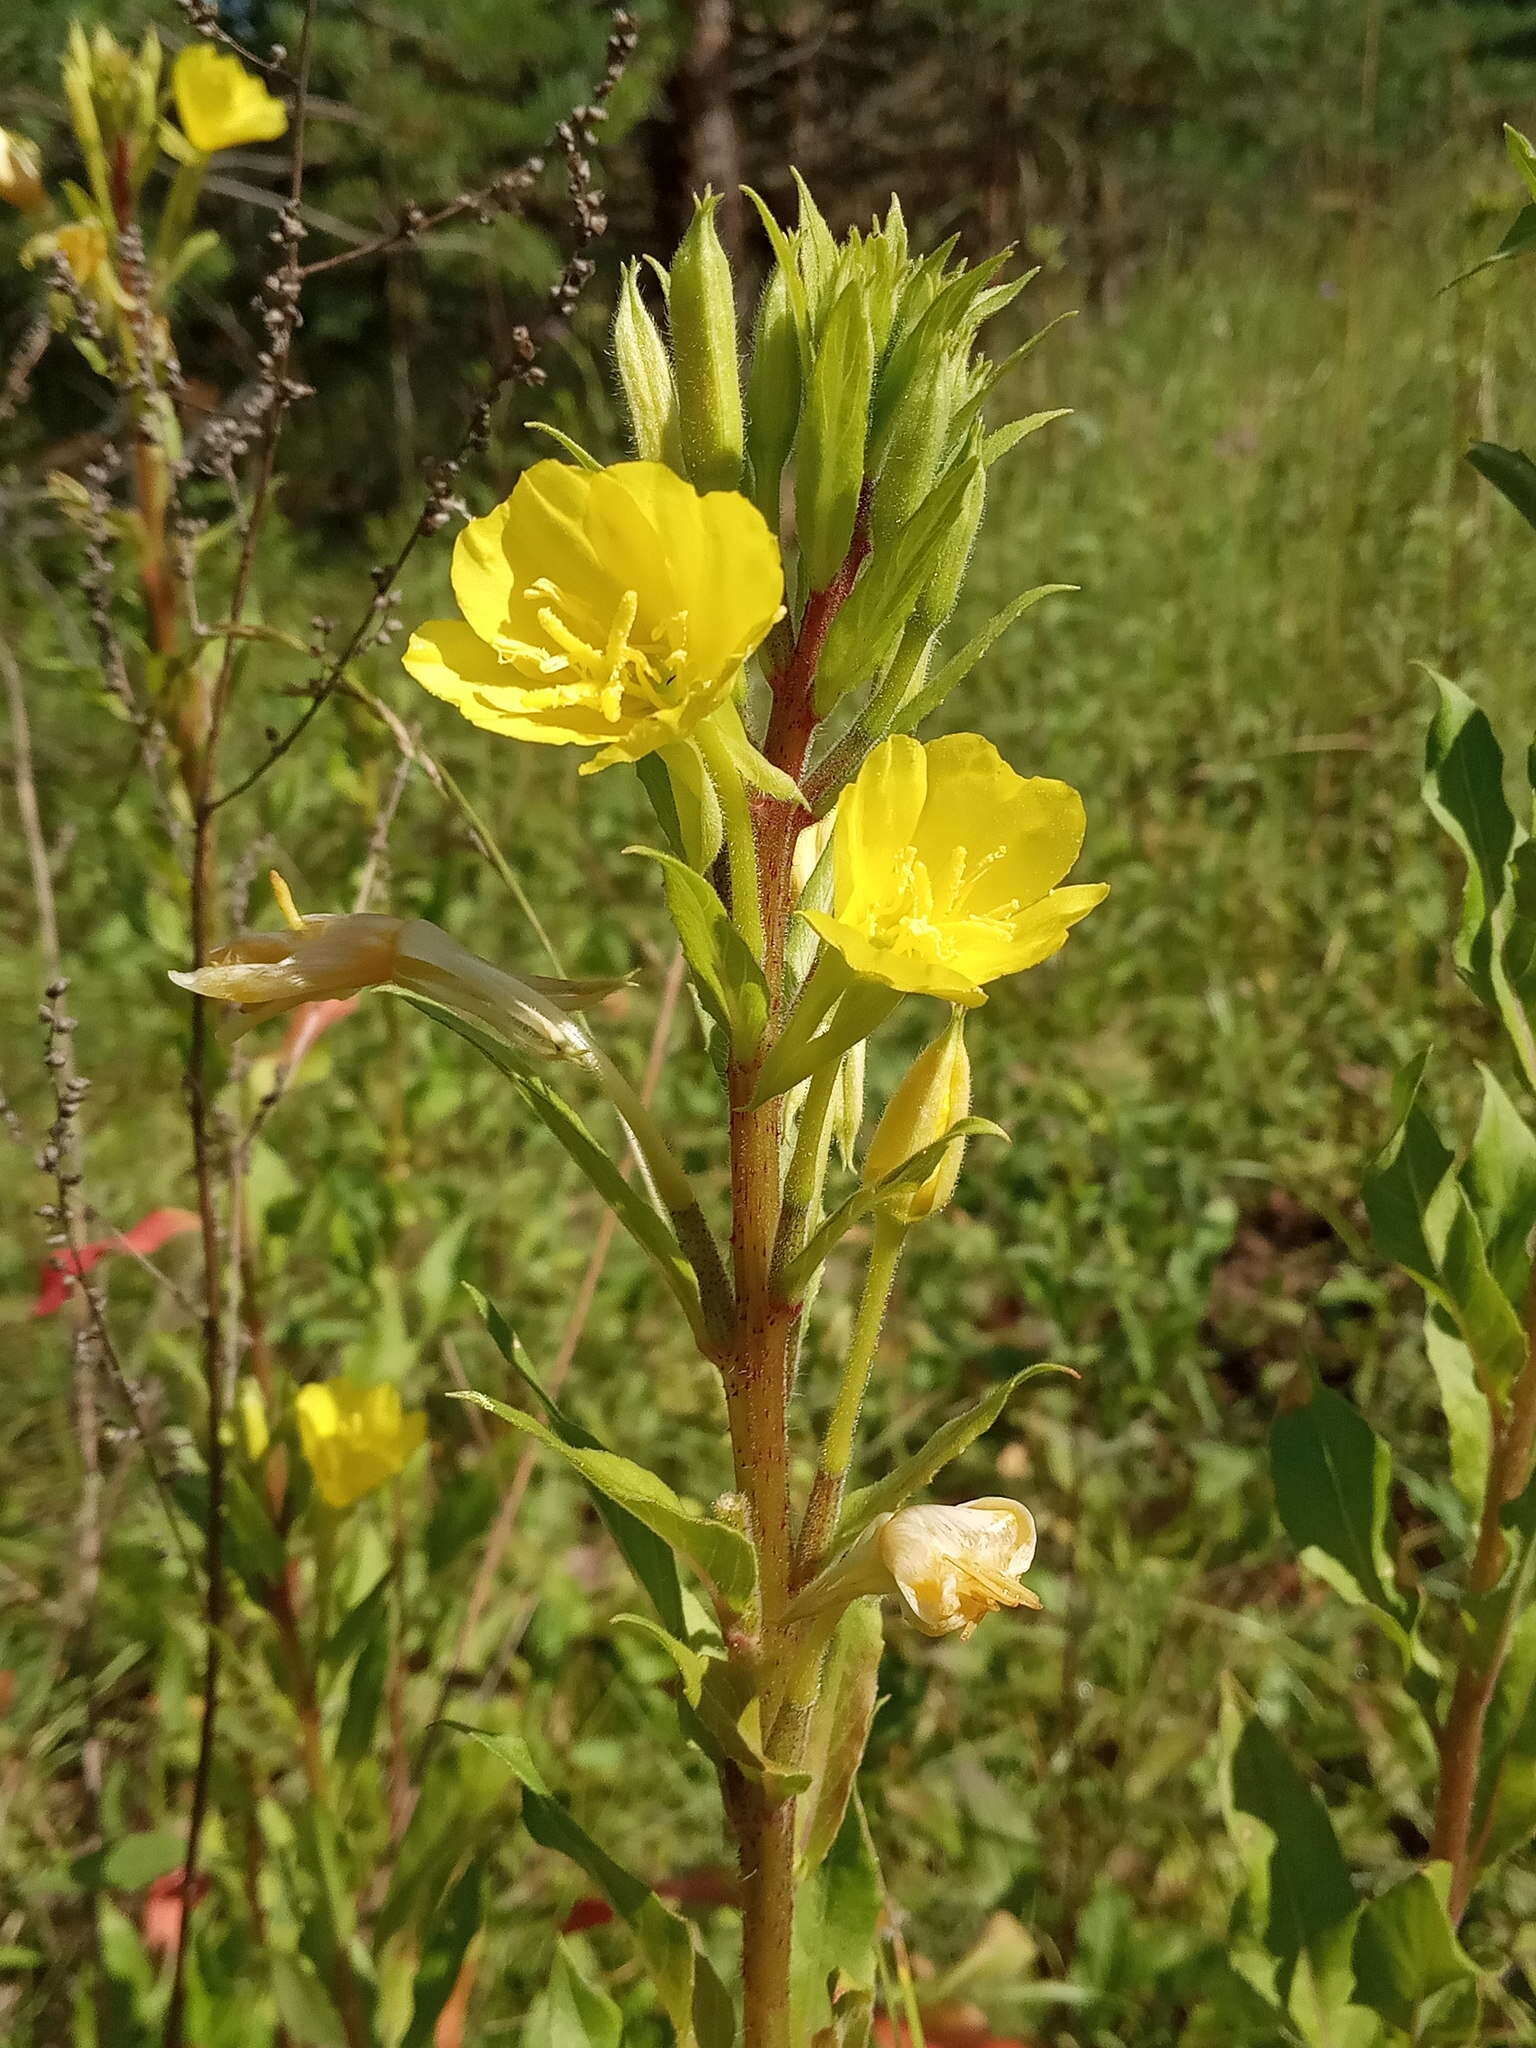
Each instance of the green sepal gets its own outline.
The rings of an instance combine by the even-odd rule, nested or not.
[[[826,1062],[840,1060],[851,1047],[872,1034],[900,1003],[901,993],[877,983],[851,978],[826,1024],[807,1038],[795,1033],[793,1012],[785,1033],[770,1052],[761,1071],[752,1107],[760,1107],[814,1074]]]
[[[604,465],[571,436],[549,422],[538,420],[524,421],[525,430],[535,431],[550,439],[572,456],[578,466],[589,471],[600,471]]]
[[[656,849],[635,844],[624,851],[656,861],[662,868],[669,910],[697,989],[704,1004],[729,1037],[738,1057],[750,1058],[759,1047],[767,1022],[769,1002],[767,985],[761,969],[711,884],[700,874],[672,856]]]
[[[834,1541],[838,1548],[846,1547],[879,1515],[897,1510],[932,1482],[940,1471],[963,1453],[991,1427],[1014,1396],[1025,1384],[1047,1375],[1078,1376],[1072,1368],[1052,1362],[1040,1362],[1024,1368],[994,1386],[959,1415],[944,1423],[918,1450],[877,1481],[850,1494],[842,1508]]]
[[[744,1608],[753,1596],[756,1582],[755,1556],[750,1542],[735,1529],[689,1508],[663,1480],[635,1462],[610,1451],[565,1442],[555,1431],[527,1413],[474,1390],[453,1390],[448,1398],[472,1401],[555,1452],[580,1477],[658,1535],[734,1608]]]
[[[667,1540],[597,1487],[590,1488],[596,1510],[639,1584],[651,1598],[666,1628],[681,1631],[685,1625],[684,1599],[672,1548]],[[537,1378],[520,1341],[498,1309],[470,1283],[465,1286],[501,1356],[541,1405],[553,1429],[567,1445],[577,1450],[604,1451],[607,1447],[559,1406]]]

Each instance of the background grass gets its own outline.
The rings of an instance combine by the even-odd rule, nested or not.
[[[1082,588],[1028,615],[949,708],[1017,764],[1079,785],[1090,817],[1082,874],[1114,892],[1055,965],[999,989],[973,1031],[977,1108],[1013,1131],[1012,1149],[974,1148],[954,1211],[915,1245],[878,1370],[866,1465],[897,1454],[967,1395],[1033,1357],[1070,1363],[1079,1383],[1028,1397],[946,1480],[953,1497],[1017,1490],[1040,1514],[1043,1615],[940,1648],[893,1628],[868,1778],[871,1819],[913,1950],[944,1969],[1004,1910],[1025,1924],[1035,1956],[973,1987],[998,2025],[1064,2044],[1270,2039],[1213,1997],[1235,1871],[1215,1812],[1210,1743],[1224,1674],[1305,1735],[1358,1864],[1387,1871],[1420,1846],[1413,1791],[1375,1763],[1397,1698],[1376,1641],[1299,1577],[1274,1526],[1263,1446],[1276,1403],[1308,1371],[1348,1388],[1417,1479],[1394,1502],[1405,1549],[1420,1549],[1427,1505],[1455,1517],[1412,1308],[1362,1248],[1355,1191],[1399,1062],[1432,1035],[1482,1052],[1481,1025],[1442,964],[1455,878],[1415,791],[1433,661],[1517,727],[1528,721],[1536,623],[1513,515],[1455,460],[1465,438],[1531,438],[1520,356],[1529,290],[1509,271],[1444,298],[1435,292],[1489,236],[1475,179],[1442,163],[1359,216],[1314,208],[1224,224],[1149,263],[1113,323],[1073,322],[1030,358],[1009,407],[1074,406],[1002,468],[954,645],[1019,587],[1056,579]],[[365,1362],[428,1402],[434,1457],[406,1501],[432,1532],[408,1579],[409,1715],[422,1722],[512,1449],[441,1397],[459,1376],[499,1394],[505,1378],[454,1280],[467,1276],[501,1302],[538,1360],[553,1356],[597,1218],[549,1141],[509,1113],[498,1081],[382,999],[326,1039],[259,1146],[253,1196],[271,1346],[300,1377]],[[74,1470],[65,1331],[28,1318],[45,1186],[26,1159],[51,1112],[37,1055],[38,963],[26,941],[0,954],[0,1073],[26,1136],[0,1180],[0,1673],[0,1945],[13,1944],[0,2010],[18,2048],[59,2040],[83,1928],[73,1817],[87,1711],[106,1740],[105,1819],[114,1839],[173,1823],[194,1740],[196,1605],[125,1430],[109,1450],[107,1571],[86,1642],[72,1607]],[[60,546],[39,512],[7,564],[7,617],[27,655],[44,807],[56,847],[87,1103],[89,1196],[112,1226],[187,1196],[176,1079],[184,1009],[162,974],[181,957],[179,884],[64,605],[45,588]],[[606,1842],[653,1879],[724,1861],[701,1760],[680,1760],[649,1652],[607,1624],[632,1596],[568,1481],[538,1472],[500,1585],[458,1671],[457,1711],[526,1725]],[[668,956],[654,870],[620,854],[649,824],[625,774],[582,783],[564,752],[485,743],[377,658],[368,676],[470,788],[572,969],[640,968],[640,988],[605,1028],[638,1067]],[[697,1498],[724,1486],[717,1392],[622,1245],[609,1263],[569,1386],[576,1411]],[[276,860],[309,909],[347,905],[395,764],[373,724],[341,705],[230,827],[247,882]],[[511,2039],[578,1881],[507,1828],[473,1762],[439,1754],[430,1795],[490,1818],[498,1878],[477,2040]],[[391,838],[390,907],[437,918],[490,957],[538,965],[539,943],[423,778],[410,779]],[[121,1260],[109,1279],[119,1334],[170,1463],[187,1462],[196,1401],[189,1326],[173,1300]],[[290,1741],[249,1647],[233,1669],[227,1744],[261,1759],[249,1796],[281,1801]],[[681,1021],[660,1097],[693,1167],[718,1185],[710,1106]],[[293,613],[356,608],[378,537],[292,566]],[[1475,1953],[1523,1956],[1536,1883],[1514,1866],[1467,1926]],[[342,1583],[368,1584],[394,1540],[383,1498],[349,1521]],[[814,1400],[849,1312],[836,1270],[806,1354]],[[262,652],[246,671],[253,751],[288,679]],[[0,903],[18,935],[31,915],[20,845],[0,837]],[[407,621],[443,603],[448,540],[425,552]],[[215,1882],[235,1902],[241,1850],[232,1821],[216,1839]],[[1054,271],[1030,293],[1035,319],[1072,303],[1074,278]],[[872,1057],[877,1095],[921,1025],[915,1017]]]

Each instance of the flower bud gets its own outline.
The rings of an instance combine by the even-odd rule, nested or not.
[[[670,278],[669,317],[683,457],[687,476],[700,491],[734,490],[741,480],[744,433],[737,353],[737,333],[732,270],[713,223],[719,197],[708,193],[695,203],[694,217],[674,258]]]
[[[0,199],[22,211],[32,210],[43,204],[46,196],[42,182],[40,158],[35,148],[21,137],[0,128]]]
[[[895,536],[913,516],[934,484],[946,446],[963,364],[953,350],[939,357],[928,374],[914,380],[893,418],[873,500],[873,527],[877,545]]]
[[[971,1085],[970,1066],[964,1042],[962,1014],[956,1011],[946,1032],[920,1054],[890,1099],[871,1140],[863,1166],[864,1186],[872,1190],[910,1157],[939,1140],[969,1113]],[[955,1192],[965,1141],[956,1139],[921,1183],[899,1187],[881,1198],[881,1206],[898,1221],[910,1224],[945,1207]]]
[[[801,416],[802,370],[799,338],[782,267],[775,266],[761,297],[757,316],[747,400],[746,448],[751,468],[753,501],[775,532],[779,529],[781,479]]]
[[[865,297],[858,280],[846,284],[829,314],[812,362],[801,425],[796,474],[797,522],[809,589],[821,591],[834,581],[848,553],[855,526],[863,480],[873,366],[873,342]]]
[[[677,396],[670,362],[663,338],[640,293],[637,262],[626,263],[613,326],[613,345],[620,383],[630,422],[632,444],[639,460],[662,462],[679,471],[682,465]]]
[[[986,468],[979,455],[973,459],[970,478],[957,514],[939,546],[932,575],[920,599],[916,617],[931,633],[944,623],[954,609],[983,515],[986,491]]]

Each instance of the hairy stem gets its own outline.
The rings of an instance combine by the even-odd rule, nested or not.
[[[1506,1659],[1518,1614],[1518,1601],[1512,1595],[1490,1643],[1471,1632],[1464,1647],[1440,1744],[1441,1769],[1430,1855],[1452,1866],[1448,1907],[1453,1923],[1462,1917],[1478,1875],[1487,1829],[1474,1846],[1472,1832],[1487,1716]],[[1528,1358],[1502,1415],[1496,1418],[1478,1537],[1468,1578],[1467,1597],[1472,1601],[1492,1594],[1505,1569],[1507,1546],[1502,1524],[1503,1509],[1521,1492],[1529,1476],[1536,1439],[1536,1286],[1534,1282],[1527,1304]]]

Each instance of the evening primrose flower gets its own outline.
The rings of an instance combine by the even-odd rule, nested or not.
[[[0,128],[0,200],[26,212],[43,204],[46,196],[41,176],[41,163],[36,149],[22,137]]]
[[[1040,1608],[1040,1600],[1022,1581],[1036,1554],[1036,1530],[1033,1516],[1022,1505],[1005,1497],[984,1497],[956,1506],[919,1504],[876,1519],[846,1559],[827,1576],[840,1601],[865,1593],[897,1596],[908,1618],[927,1635],[970,1637],[981,1620],[996,1608]]]
[[[702,494],[660,462],[625,462],[597,472],[546,460],[525,471],[508,500],[464,529],[453,548],[452,583],[464,620],[429,622],[413,635],[403,661],[411,676],[477,726],[527,741],[598,748],[583,773],[632,760],[685,739],[730,697],[742,666],[780,614],[784,584],[777,546],[761,514],[743,497],[727,490]]]
[[[175,60],[172,75],[173,92],[181,127],[195,150],[203,156],[250,143],[275,140],[287,130],[287,113],[282,103],[234,57],[204,42],[184,47]]]
[[[196,994],[235,1006],[240,1021],[233,1035],[312,1001],[342,999],[387,984],[423,997],[486,1026],[526,1052],[545,1057],[584,1057],[588,1041],[565,1014],[596,1002],[622,984],[614,980],[576,981],[510,975],[470,953],[433,923],[378,914],[301,916],[283,879],[274,873],[270,878],[288,929],[281,933],[246,933],[213,953],[201,969],[170,973],[170,980]]]
[[[295,1405],[301,1446],[322,1499],[331,1509],[344,1510],[365,1494],[400,1473],[424,1440],[426,1421],[423,1411],[404,1411],[398,1390],[392,1385],[364,1385],[344,1377],[305,1385],[297,1394]]]
[[[1069,929],[1106,896],[1106,885],[1056,887],[1078,857],[1084,834],[1084,811],[1079,793],[1061,781],[1018,776],[985,738],[964,732],[924,744],[905,736],[891,737],[872,750],[854,783],[838,799],[834,829],[834,897],[831,912],[807,910],[806,919],[857,975],[903,992],[933,995],[969,1007],[986,1001],[985,984],[1040,963],[1063,946]]]

